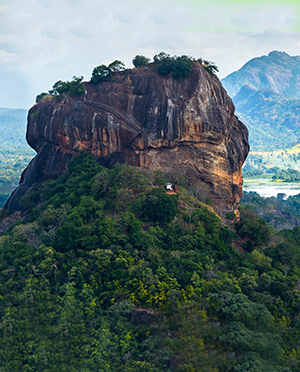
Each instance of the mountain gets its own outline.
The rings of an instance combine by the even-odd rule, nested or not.
[[[266,56],[255,58],[246,63],[241,69],[229,75],[221,81],[228,93],[233,99],[238,117],[246,123],[249,128],[249,142],[253,150],[272,150],[290,147],[299,142],[300,134],[300,56],[290,56],[284,52],[273,51]]]
[[[21,173],[32,158],[34,154],[34,152],[28,145],[25,138],[27,118],[27,110],[21,109],[16,109],[0,108],[0,141],[1,145],[0,152],[0,208],[3,207],[11,192],[17,187]]]
[[[234,106],[217,77],[208,73],[199,63],[194,61],[188,78],[175,79],[172,74],[161,76],[154,65],[115,73],[106,81],[85,83],[85,94],[76,97],[66,96],[47,96],[29,110],[27,133],[28,144],[38,153],[23,174],[18,188],[7,203],[6,208],[11,212],[19,209],[18,198],[28,192],[33,185],[58,176],[64,172],[69,161],[81,152],[91,152],[103,165],[111,167],[119,163],[125,163],[143,168],[176,172],[185,178],[188,184],[204,183],[208,187],[213,206],[220,212],[235,210],[239,203],[242,190],[242,180],[241,167],[249,151],[247,127],[234,116]]]
[[[272,51],[266,56],[254,58],[248,62],[239,70],[228,75],[226,78],[222,79],[222,83],[231,97],[234,97],[244,85],[252,86],[255,90],[265,89],[269,89],[276,93],[289,97],[298,98],[300,99],[300,56],[291,56],[284,52]]]

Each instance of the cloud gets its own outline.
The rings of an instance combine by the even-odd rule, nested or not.
[[[284,50],[291,55],[300,54],[300,34],[287,32],[294,29],[299,20],[297,3],[284,4],[274,1],[274,4],[264,1],[253,6],[242,2],[191,0],[130,0],[126,2],[119,0],[2,0],[3,12],[0,16],[0,70],[11,74],[11,78],[22,76],[23,85],[27,82],[26,95],[22,94],[23,107],[28,107],[33,104],[36,95],[51,88],[56,80],[70,80],[73,75],[84,75],[85,79],[89,79],[93,68],[100,64],[108,64],[116,59],[123,60],[129,68],[134,55],[141,54],[151,57],[162,51],[178,55],[186,54],[197,58],[202,57],[215,62],[220,68],[220,78],[239,68],[250,59],[275,49]],[[277,34],[263,32],[268,28],[274,28],[282,32]],[[21,102],[17,95],[22,93],[15,91],[16,101]]]
[[[190,30],[197,32],[261,32],[268,28],[275,27],[286,32],[299,31],[299,25],[298,21],[300,12],[300,5],[297,3],[271,3],[262,1],[258,3],[254,1],[244,2],[235,2],[223,1],[225,2],[214,1],[200,6],[199,3],[194,3],[193,21]]]

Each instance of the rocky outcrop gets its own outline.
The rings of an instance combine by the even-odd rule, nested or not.
[[[154,67],[141,68],[116,74],[108,81],[97,84],[85,83],[87,94],[78,98],[65,98],[58,100],[54,97],[46,98],[31,108],[28,117],[27,141],[38,153],[23,174],[18,189],[13,193],[6,206],[10,212],[19,209],[18,198],[26,193],[34,183],[39,183],[59,175],[66,169],[68,161],[81,152],[89,151],[103,164],[110,167],[117,163],[124,162],[137,166],[151,169],[176,170],[186,177],[187,183],[205,182],[210,188],[213,206],[219,211],[235,210],[239,203],[242,191],[242,165],[249,151],[247,127],[235,117],[233,104],[217,78],[207,73],[199,63],[195,62],[190,77],[181,80],[158,75]]]

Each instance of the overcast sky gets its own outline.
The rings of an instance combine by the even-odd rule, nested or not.
[[[57,80],[71,80],[74,75],[79,76],[83,75],[85,80],[89,80],[94,67],[103,64],[108,64],[117,59],[125,62],[126,67],[132,67],[132,60],[135,55],[140,54],[151,57],[162,51],[174,55],[188,55],[197,58],[201,57],[217,63],[220,79],[238,69],[251,58],[267,54],[273,50],[284,51],[291,55],[300,55],[300,6],[297,0],[286,2],[271,0],[233,1],[173,0],[0,0],[0,107],[29,108],[34,104],[36,95],[44,91],[48,91]]]

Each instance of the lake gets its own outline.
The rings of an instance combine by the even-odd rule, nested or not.
[[[252,191],[253,192],[257,192],[260,196],[265,197],[270,197],[274,196],[276,197],[278,193],[282,193],[286,194],[286,197],[296,195],[300,193],[300,183],[291,183],[277,182],[273,182],[269,179],[244,179],[243,190],[248,192]]]

